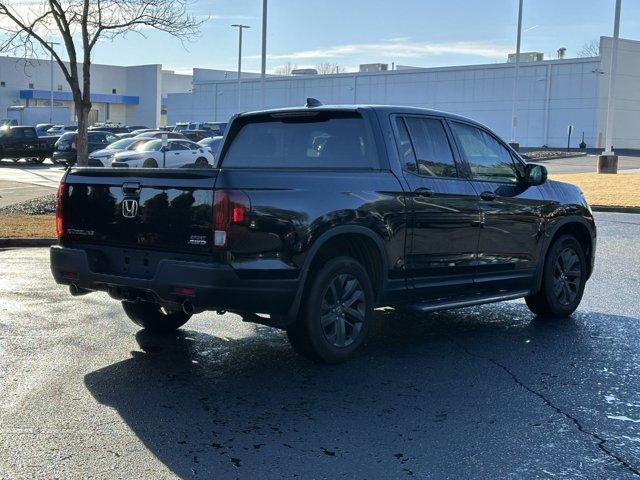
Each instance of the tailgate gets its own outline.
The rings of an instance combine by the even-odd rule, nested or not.
[[[214,169],[188,171],[164,170],[87,169],[71,169],[65,179],[68,197],[64,204],[64,220],[66,228],[66,241],[70,243],[88,243],[199,254],[211,253],[213,235],[212,212],[214,186],[218,171]]]

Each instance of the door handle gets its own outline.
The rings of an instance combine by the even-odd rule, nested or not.
[[[434,191],[428,188],[417,188],[414,192],[415,195],[425,197],[430,197],[434,195]]]
[[[480,194],[480,198],[483,200],[487,201],[491,201],[495,200],[497,196],[495,192],[487,191],[485,191]]]

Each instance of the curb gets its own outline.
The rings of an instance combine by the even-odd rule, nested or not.
[[[588,153],[580,154],[558,155],[550,156],[542,158],[530,158],[524,153],[520,155],[528,162],[535,163],[544,162],[549,160],[564,159],[569,159],[569,160],[578,158],[582,158],[588,156]]]
[[[621,213],[636,214],[640,214],[640,207],[633,207],[613,206],[609,206],[591,205],[591,209],[596,212],[606,212]]]
[[[0,248],[21,248],[44,247],[48,247],[57,243],[58,240],[53,238],[0,238]]]

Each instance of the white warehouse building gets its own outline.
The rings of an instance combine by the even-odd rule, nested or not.
[[[468,116],[487,125],[508,141],[511,135],[511,116],[515,68],[513,63],[494,64],[323,75],[267,77],[264,83],[264,101],[261,79],[242,77],[240,111],[303,105],[307,97],[314,97],[326,104],[394,104],[431,108]],[[603,148],[612,38],[601,37],[599,57],[521,62],[518,88],[516,141],[525,147],[566,146],[568,125],[573,125],[573,147],[577,146],[583,134],[588,147]],[[193,92],[169,94],[167,101],[169,124],[184,121],[225,121],[238,111],[238,85],[236,79],[207,75],[196,68],[193,79]],[[616,83],[614,146],[621,148],[640,148],[640,41],[620,40]]]
[[[144,125],[152,127],[166,124],[166,99],[168,94],[190,92],[192,87],[192,76],[179,74],[163,69],[161,65],[120,66],[92,64],[91,69],[92,99],[91,123],[102,122],[118,123],[124,125]],[[51,64],[49,60],[32,60],[28,61],[18,58],[2,56],[0,60],[0,118],[16,119],[20,124],[21,117],[37,118],[43,123],[49,120],[51,88]],[[53,94],[55,113],[55,123],[75,124],[75,113],[70,89],[58,65],[54,61]],[[26,110],[35,115],[28,116]]]

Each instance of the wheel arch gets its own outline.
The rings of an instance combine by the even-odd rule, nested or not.
[[[594,225],[582,217],[574,216],[570,216],[564,218],[557,222],[547,234],[541,252],[538,262],[538,271],[536,279],[536,291],[541,286],[545,260],[549,250],[555,241],[562,235],[570,235],[576,238],[583,248],[587,269],[587,279],[591,276],[593,268],[593,264],[595,253],[595,229]]]
[[[376,300],[380,297],[386,286],[388,274],[388,262],[384,245],[383,239],[371,229],[356,225],[347,225],[335,227],[319,236],[313,243],[306,256],[301,270],[300,281],[293,303],[287,315],[289,321],[294,321],[297,316],[305,289],[309,280],[309,275],[324,258],[329,258],[333,256],[344,255],[350,256],[361,262],[371,278]]]

